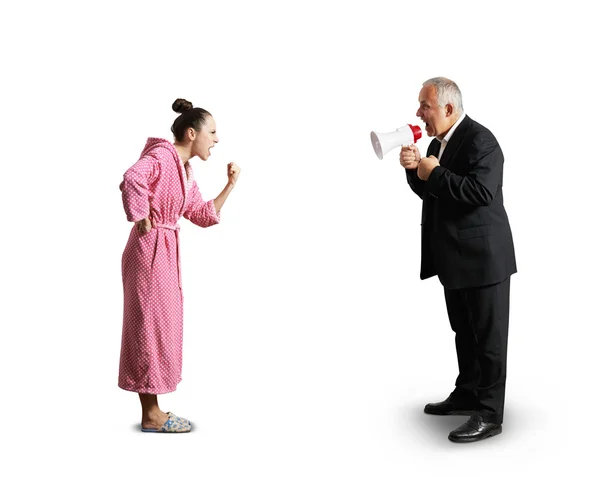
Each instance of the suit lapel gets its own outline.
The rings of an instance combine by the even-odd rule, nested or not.
[[[442,157],[439,161],[441,166],[446,167],[450,164],[467,131],[473,121],[466,115],[464,119],[456,129],[446,147],[442,155]]]
[[[438,157],[438,154],[441,146],[441,142],[435,138],[434,138],[429,145],[427,151],[427,155],[425,156],[430,156],[432,155]]]

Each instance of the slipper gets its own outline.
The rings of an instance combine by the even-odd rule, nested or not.
[[[166,412],[169,417],[172,418],[182,421],[187,424],[191,425],[191,421],[185,418],[180,417],[169,411]]]
[[[141,428],[142,432],[155,433],[186,433],[191,431],[191,423],[185,422],[181,419],[170,414],[168,419],[163,425],[160,429],[149,429]]]

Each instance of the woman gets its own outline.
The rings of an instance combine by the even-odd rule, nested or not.
[[[124,315],[118,386],[123,389],[139,393],[142,409],[142,432],[188,432],[192,429],[189,421],[160,410],[156,395],[173,392],[181,379],[182,354],[183,302],[181,287],[178,220],[182,216],[203,228],[219,223],[221,208],[235,186],[241,169],[233,163],[228,163],[228,184],[214,200],[204,202],[198,189],[189,160],[195,156],[207,161],[211,149],[218,141],[215,122],[210,113],[183,99],[177,99],[171,107],[180,114],[171,127],[175,139],[174,143],[159,138],[149,138],[139,160],[124,175],[120,188],[128,221],[135,222],[123,254],[122,269],[124,292]]]

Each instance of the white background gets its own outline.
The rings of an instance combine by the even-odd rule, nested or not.
[[[503,2],[491,7],[483,2],[285,2],[205,2],[26,2],[1,7],[1,54],[2,217],[1,342],[3,472],[13,472],[8,482],[117,482],[288,483],[505,482],[510,476],[540,482],[570,476],[577,482],[593,481],[598,397],[598,88],[595,73],[600,36],[588,2]],[[448,396],[458,369],[441,286],[436,279],[419,281],[420,200],[410,191],[395,150],[379,161],[373,153],[368,134],[416,122],[417,96],[423,80],[440,75],[456,80],[462,91],[466,113],[496,134],[505,155],[504,196],[514,235],[519,272],[512,279],[506,413],[503,435],[472,445],[451,444],[446,434],[466,419],[425,416],[422,405]],[[223,209],[221,225],[204,230],[182,220],[185,327],[183,380],[176,392],[160,398],[161,407],[193,420],[194,432],[176,437],[141,434],[138,396],[117,388],[122,313],[121,256],[129,231],[118,188],[123,172],[136,161],[149,135],[171,138],[171,102],[181,96],[213,113],[221,141],[207,163],[195,159],[195,170],[204,198],[213,198],[225,184],[226,163],[234,160],[243,168],[238,185]],[[423,154],[430,139],[418,142]]]

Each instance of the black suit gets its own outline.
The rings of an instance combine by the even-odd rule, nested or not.
[[[503,418],[504,392],[506,373],[506,348],[508,332],[509,294],[510,276],[517,271],[511,230],[503,204],[502,184],[503,166],[503,154],[493,134],[487,129],[466,116],[453,133],[442,155],[440,166],[435,168],[426,182],[417,178],[417,170],[406,170],[409,185],[422,200],[421,280],[437,275],[444,288],[451,327],[455,331],[459,373],[451,398],[457,406],[475,406],[486,421],[501,423]],[[437,156],[441,143],[435,138],[428,147],[427,154]]]

